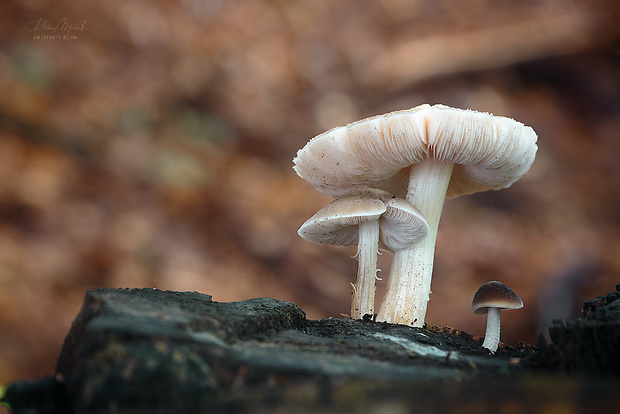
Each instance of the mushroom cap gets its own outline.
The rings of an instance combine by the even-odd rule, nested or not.
[[[379,244],[380,248],[388,251],[395,252],[409,248],[417,244],[427,237],[429,230],[429,226],[423,214],[409,202],[381,190],[376,190],[386,194],[390,199],[384,199],[386,210],[379,219],[380,223],[380,237]]]
[[[379,248],[393,252],[407,248],[418,243],[427,236],[429,229],[425,218],[413,205],[405,200],[397,198],[391,194],[381,190],[369,188],[363,188],[350,191],[320,210],[301,226],[298,233],[301,237],[320,243],[347,246],[358,244],[359,240],[358,224],[378,219],[380,223],[380,233]]]
[[[523,303],[519,296],[509,287],[503,283],[498,281],[491,281],[482,285],[475,294],[472,303],[472,313],[479,314],[483,314],[488,312],[488,308],[498,308],[499,310],[512,309],[518,309],[523,307]]]
[[[293,162],[296,173],[321,192],[336,198],[354,188],[370,187],[379,188],[401,197],[405,196],[408,184],[410,166],[428,159],[454,163],[454,170],[447,191],[447,198],[493,189],[507,188],[528,171],[535,158],[537,136],[532,128],[512,119],[471,110],[465,110],[439,105],[424,104],[413,109],[398,111],[369,118],[330,130],[311,139],[297,154]]]

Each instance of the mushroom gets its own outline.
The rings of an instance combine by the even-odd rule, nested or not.
[[[359,262],[357,280],[353,288],[353,294],[351,306],[351,318],[361,319],[367,314],[374,315],[375,283],[377,268],[378,248],[393,252],[409,247],[426,237],[428,233],[428,224],[418,210],[408,202],[382,190],[367,188],[354,190],[347,193],[316,213],[301,226],[298,232],[300,236],[313,241],[328,244],[349,246],[358,244],[357,258]]]
[[[372,187],[379,188],[406,199],[422,212],[429,225],[429,235],[420,243],[412,247],[395,253],[385,296],[378,314],[377,320],[423,327],[430,292],[436,235],[445,198],[508,187],[528,171],[535,158],[537,137],[533,129],[509,118],[439,105],[432,106],[425,104],[412,109],[394,112],[366,119],[328,131],[313,138],[298,152],[294,162],[295,171],[318,190],[333,197],[338,197],[354,188]]]
[[[482,314],[487,313],[487,323],[485,337],[482,347],[489,349],[493,354],[497,350],[500,338],[500,311],[508,309],[518,309],[523,307],[523,303],[519,296],[509,287],[502,282],[492,281],[482,285],[475,294],[472,303],[472,312],[476,314]]]

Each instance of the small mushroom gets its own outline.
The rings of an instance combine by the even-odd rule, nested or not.
[[[379,248],[393,252],[407,248],[419,242],[428,235],[428,224],[419,211],[408,202],[382,190],[367,188],[354,190],[337,199],[308,219],[300,228],[298,232],[301,237],[320,243],[345,246],[358,245],[357,258],[359,262],[357,280],[354,287],[351,308],[351,318],[361,319],[367,314],[374,315],[375,282],[377,269],[376,265]]]
[[[492,281],[482,285],[475,294],[472,303],[472,312],[476,314],[482,314],[487,313],[487,323],[485,337],[482,347],[489,349],[493,353],[497,350],[500,338],[500,311],[508,309],[518,309],[523,307],[523,303],[519,296],[509,287],[502,282]]]
[[[404,198],[421,211],[429,225],[429,235],[421,243],[395,253],[387,289],[377,317],[381,321],[423,327],[430,294],[435,244],[442,209],[446,198],[509,187],[529,170],[535,158],[537,137],[532,128],[512,119],[471,110],[465,110],[439,105],[422,105],[412,109],[394,112],[369,118],[330,130],[313,138],[298,152],[294,162],[294,171],[318,190],[333,197],[337,197],[354,188],[372,187],[381,189]]]

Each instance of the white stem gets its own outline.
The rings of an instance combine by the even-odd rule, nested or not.
[[[485,337],[482,347],[489,349],[493,354],[497,350],[500,338],[500,310],[497,308],[488,308],[487,323]]]
[[[358,269],[357,280],[354,286],[351,308],[351,317],[354,319],[363,319],[365,314],[374,315],[374,309],[375,291],[376,289],[375,282],[377,271],[378,248],[379,234],[379,220],[372,220],[359,225],[359,238],[357,258],[359,262]]]
[[[388,286],[376,320],[419,327],[423,326],[430,293],[434,256],[434,252],[439,222],[454,164],[429,159],[411,167],[407,200],[420,210],[428,222],[429,228],[429,234],[422,242],[410,249],[400,251],[395,253],[390,272]]]

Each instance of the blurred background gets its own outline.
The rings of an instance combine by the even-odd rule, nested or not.
[[[351,286],[357,269],[353,248],[322,246],[299,238],[298,226],[332,199],[317,192],[294,173],[291,160],[310,138],[328,129],[370,116],[431,102],[507,115],[533,127],[539,136],[539,151],[531,171],[509,189],[447,200],[440,225],[428,321],[483,335],[486,318],[470,313],[471,299],[482,282],[499,279],[522,297],[524,309],[502,313],[502,340],[514,346],[519,340],[532,344],[553,318],[579,317],[583,301],[612,291],[620,280],[620,13],[618,0],[542,0],[538,1],[486,0],[279,0],[77,1],[3,0],[0,11],[0,383],[53,373],[55,360],[87,289],[102,287],[148,287],[209,293],[215,301],[233,301],[265,296],[296,303],[313,319],[336,317],[349,311]],[[387,277],[391,255],[384,253],[379,264]],[[386,280],[378,284],[378,303]]]

